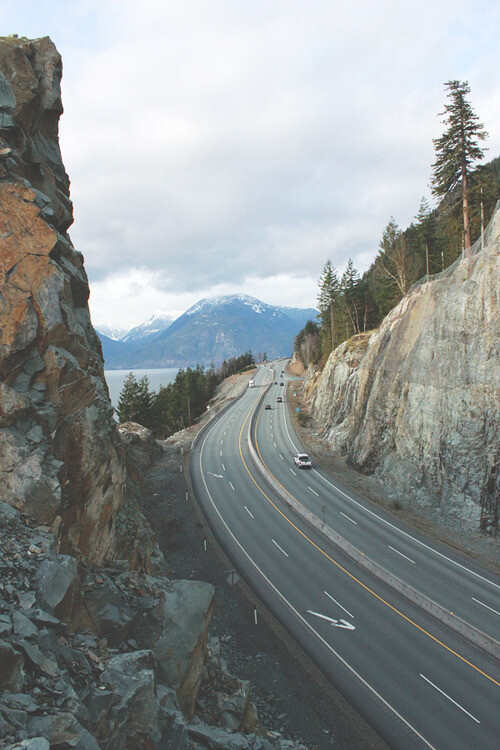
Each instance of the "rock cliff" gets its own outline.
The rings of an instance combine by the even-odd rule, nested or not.
[[[495,533],[498,528],[498,501],[500,494],[499,447],[500,421],[500,209],[497,210],[488,228],[484,250],[478,243],[471,255],[458,261],[440,276],[415,286],[389,314],[375,333],[355,337],[332,352],[320,378],[313,376],[305,387],[305,394],[312,413],[334,451],[339,451],[362,472],[375,473],[400,499],[434,508],[442,515]]]
[[[58,122],[62,109],[60,91],[61,59],[51,40],[0,39],[0,280],[1,286],[0,311],[2,323],[0,334],[0,483],[3,500],[49,524],[58,523],[61,551],[78,551],[96,564],[114,556],[115,540],[114,520],[123,498],[125,472],[120,442],[113,419],[104,374],[100,343],[91,325],[88,306],[89,289],[81,254],[74,249],[66,232],[73,219],[67,178],[58,146]]]

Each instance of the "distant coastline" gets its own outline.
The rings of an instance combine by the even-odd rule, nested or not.
[[[150,385],[150,391],[158,391],[161,386],[165,386],[174,380],[179,370],[178,366],[171,368],[141,369],[135,369],[105,370],[105,377],[108,387],[111,402],[114,408],[117,408],[119,397],[125,380],[129,373],[133,372],[135,376],[138,380],[146,375],[148,377]]]

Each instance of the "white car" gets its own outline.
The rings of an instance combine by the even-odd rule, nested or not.
[[[312,463],[310,457],[306,454],[300,453],[293,456],[293,460],[296,466],[300,468],[312,468]]]

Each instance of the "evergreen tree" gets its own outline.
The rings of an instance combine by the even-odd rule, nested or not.
[[[322,331],[325,344],[324,347],[325,355],[335,347],[337,335],[336,333],[335,306],[340,293],[340,285],[336,270],[331,261],[328,258],[323,269],[318,282],[319,286],[319,293],[317,298],[318,308],[320,315]]]
[[[117,411],[120,422],[133,421],[147,427],[151,427],[151,405],[152,395],[149,390],[149,381],[146,375],[138,381],[132,371],[125,380],[119,399]]]
[[[437,157],[433,167],[432,190],[435,195],[442,196],[449,194],[461,182],[464,248],[469,249],[472,243],[469,214],[469,176],[473,163],[483,158],[484,150],[479,147],[478,141],[486,139],[487,134],[467,99],[470,89],[468,83],[450,79],[445,85],[449,100],[440,116],[444,117],[442,122],[448,127],[441,137],[433,140]]]

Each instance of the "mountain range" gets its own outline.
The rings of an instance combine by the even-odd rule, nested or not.
[[[317,311],[311,308],[306,309],[272,306],[248,295],[236,294],[202,299],[174,320],[172,314],[157,312],[142,324],[126,332],[103,326],[98,328],[106,369],[123,369],[177,367],[193,366],[198,364],[218,366],[225,360],[250,350],[257,356],[266,354],[269,359],[292,354],[295,337],[308,320],[315,319]]]

